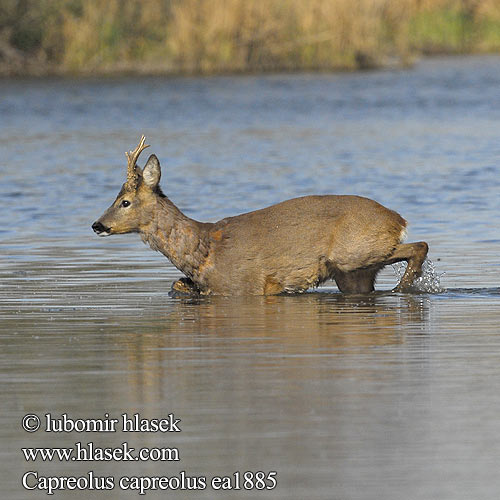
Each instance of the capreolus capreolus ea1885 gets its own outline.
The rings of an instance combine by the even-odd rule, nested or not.
[[[94,231],[102,236],[135,232],[153,249],[162,253],[186,276],[173,284],[173,291],[191,293],[229,295],[266,295],[299,292],[315,287],[329,279],[335,280],[340,291],[348,293],[365,293],[373,291],[376,275],[383,266],[407,260],[407,268],[395,291],[410,291],[415,278],[419,277],[428,249],[426,242],[403,244],[407,222],[397,213],[372,200],[357,196],[338,195],[306,196],[288,200],[266,208],[223,219],[214,223],[202,223],[187,217],[165,196],[159,186],[161,170],[156,155],[151,155],[142,170],[135,162],[146,147],[144,135],[136,149],[128,154],[127,178],[114,202],[92,226]]]

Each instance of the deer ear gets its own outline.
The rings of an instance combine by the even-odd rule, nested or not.
[[[159,160],[153,153],[148,159],[142,173],[143,179],[145,184],[152,189],[156,187],[160,180],[161,174],[161,170]]]

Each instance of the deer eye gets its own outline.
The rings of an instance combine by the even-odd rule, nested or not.
[[[131,202],[127,200],[123,200],[121,203],[122,208],[123,207],[127,207],[130,206]]]

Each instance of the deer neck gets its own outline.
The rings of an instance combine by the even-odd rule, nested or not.
[[[174,266],[190,278],[197,282],[198,271],[207,258],[209,247],[207,243],[206,232],[203,228],[203,224],[186,216],[166,197],[158,197],[151,221],[141,234],[141,239],[153,249],[160,252],[168,258]]]

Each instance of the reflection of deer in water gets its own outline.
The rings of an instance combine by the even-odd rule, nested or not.
[[[395,291],[410,291],[414,279],[420,276],[422,264],[429,248],[425,242],[402,244],[407,223],[400,215],[369,199],[356,196],[306,196],[285,201],[263,209],[223,219],[215,223],[202,223],[185,216],[162,192],[159,186],[161,170],[156,155],[151,155],[142,170],[136,164],[139,154],[146,148],[144,135],[136,149],[128,154],[127,179],[114,202],[92,227],[96,233],[102,236],[135,232],[155,250],[160,251],[187,277],[174,283],[173,290],[190,293],[226,295],[273,295],[285,292],[301,292],[318,285],[329,279],[334,279],[342,293],[364,293],[373,291],[376,275],[383,266],[401,261],[409,262],[406,271]]]
[[[125,369],[128,378],[123,390],[136,392],[138,398],[148,398],[157,403],[173,377],[178,391],[191,395],[194,388],[200,389],[200,376],[205,384],[220,385],[220,371],[214,369],[215,361],[223,359],[224,374],[239,380],[238,385],[251,386],[254,381],[248,373],[256,372],[264,366],[291,367],[283,376],[300,378],[327,368],[334,370],[340,368],[337,362],[324,356],[337,353],[344,359],[353,355],[375,355],[372,347],[397,345],[405,342],[407,335],[425,336],[429,329],[429,303],[414,295],[369,294],[362,297],[327,293],[309,293],[301,296],[235,297],[229,301],[221,297],[187,298],[166,303],[157,295],[158,303],[148,303],[148,312],[140,320],[134,311],[113,311],[109,322],[119,335],[108,337],[116,340],[126,354],[126,365],[120,365],[120,369]],[[358,373],[367,369],[356,362],[348,365]],[[194,361],[200,370],[189,369]],[[376,376],[371,369],[369,377]]]

